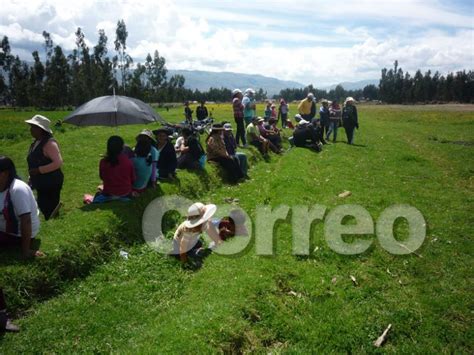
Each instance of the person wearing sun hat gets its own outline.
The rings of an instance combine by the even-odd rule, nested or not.
[[[136,178],[133,184],[133,190],[138,193],[142,192],[149,186],[153,188],[156,187],[157,173],[157,164],[159,157],[159,152],[155,146],[156,142],[155,138],[150,130],[144,129],[136,136],[136,145],[134,149],[134,156],[132,160],[134,167]]]
[[[159,157],[157,165],[159,179],[167,179],[172,178],[175,176],[177,165],[177,159],[175,150],[173,145],[170,141],[169,136],[171,132],[166,128],[163,127],[151,132],[155,135],[157,141],[156,146],[159,152]]]
[[[228,177],[232,182],[236,182],[241,179],[245,177],[245,176],[237,160],[234,160],[228,153],[225,145],[224,138],[224,129],[222,124],[214,124],[212,128],[211,132],[206,140],[206,144],[207,156],[208,161],[212,161],[218,163],[227,173]]]
[[[241,152],[237,152],[237,144],[234,136],[232,132],[232,125],[229,123],[224,123],[223,127],[224,129],[224,134],[223,136],[226,149],[228,153],[232,158],[237,160],[244,175],[248,177],[247,173],[248,171],[248,163],[246,154]]]
[[[260,117],[254,117],[251,123],[246,127],[247,140],[250,144],[258,148],[261,153],[265,156],[268,154],[269,146],[269,141],[261,135],[258,126],[259,123],[263,123],[264,119]]]
[[[64,176],[61,170],[63,161],[58,144],[53,137],[53,133],[50,127],[51,123],[49,119],[41,115],[36,115],[30,119],[25,121],[30,127],[30,132],[34,140],[29,149],[27,159],[31,186],[37,193],[37,203],[46,220],[54,217],[57,215],[61,205],[60,196],[64,180]]]
[[[355,100],[351,97],[347,97],[344,103],[344,106],[342,112],[342,118],[343,126],[346,132],[347,140],[347,144],[354,144],[354,132],[355,128],[359,129],[358,117],[357,110],[356,106],[354,104]]]
[[[207,233],[216,244],[220,244],[223,241],[219,238],[218,231],[209,223],[211,218],[215,213],[217,209],[216,205],[212,204],[208,204],[206,205],[200,202],[196,202],[189,207],[187,213],[187,219],[179,225],[174,234],[173,241],[173,250],[171,254],[178,257],[183,263],[187,261],[189,256],[190,257],[194,258],[199,256],[200,252],[204,249],[202,241],[199,239],[202,233]]]

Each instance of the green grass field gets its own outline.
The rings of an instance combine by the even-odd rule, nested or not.
[[[178,172],[179,181],[166,183],[129,204],[114,203],[97,207],[82,206],[82,194],[93,193],[99,182],[98,163],[109,135],[120,134],[131,146],[141,126],[110,128],[77,128],[66,125],[55,135],[62,148],[66,180],[63,192],[64,209],[60,218],[43,223],[39,238],[46,258],[21,262],[19,253],[0,251],[0,284],[5,288],[11,308],[20,318],[21,333],[0,335],[0,353],[172,353],[247,352],[280,353],[336,352],[473,353],[473,267],[474,106],[423,107],[359,106],[360,130],[356,132],[356,146],[345,145],[344,129],[339,130],[338,143],[327,145],[320,155],[305,149],[293,149],[268,161],[262,160],[254,149],[245,150],[251,157],[250,180],[238,185],[224,184],[213,166],[201,174]],[[384,209],[394,204],[409,204],[421,211],[427,223],[427,237],[417,254],[398,256],[387,253],[372,234],[362,237],[374,241],[364,254],[351,256],[339,255],[329,248],[323,236],[323,223],[314,223],[311,229],[311,256],[292,256],[292,215],[274,228],[275,256],[256,256],[254,243],[241,254],[231,257],[211,255],[197,272],[183,270],[178,263],[151,250],[141,238],[141,217],[144,209],[154,197],[178,193],[191,199],[223,205],[226,198],[239,198],[241,207],[254,219],[257,205],[279,206],[326,205],[329,211],[342,204],[358,204],[367,209],[375,221]],[[24,178],[26,170],[26,153],[30,140],[27,126],[21,122],[35,112],[0,111],[0,154],[11,155]],[[214,118],[230,120],[230,105],[215,105]],[[393,325],[386,342],[380,350],[372,344],[389,324]],[[181,108],[162,112],[166,120],[177,121],[182,117]],[[405,237],[407,226],[400,222],[395,228],[400,241]],[[66,112],[46,112],[53,122],[64,117]],[[131,253],[128,261],[118,256],[120,248]],[[344,200],[336,196],[345,189],[353,194]],[[177,220],[169,219],[164,225],[171,232]]]

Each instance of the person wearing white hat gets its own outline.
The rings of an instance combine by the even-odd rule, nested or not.
[[[245,91],[242,103],[244,107],[244,118],[245,122],[247,125],[251,123],[254,116],[255,118],[256,114],[256,101],[254,97],[255,92],[256,91],[250,88],[249,88],[245,90]]]
[[[60,200],[60,195],[63,184],[64,178],[61,168],[63,162],[58,144],[53,138],[53,133],[50,127],[51,123],[49,119],[41,115],[35,115],[34,118],[24,121],[30,125],[30,131],[34,141],[30,147],[27,158],[31,185],[37,192],[37,200],[39,209],[43,214],[46,220],[56,216],[61,205]]]
[[[298,106],[298,111],[302,118],[310,122],[312,121],[312,120],[316,115],[316,109],[315,98],[313,93],[308,93],[306,98],[302,100]]]
[[[237,127],[236,134],[236,143],[238,146],[241,140],[243,146],[246,147],[247,145],[245,134],[244,113],[244,106],[242,103],[243,97],[242,93],[240,89],[234,89],[232,92],[232,103],[234,118]]]
[[[188,257],[199,257],[200,253],[203,249],[203,245],[200,239],[200,235],[205,232],[207,233],[216,244],[220,244],[223,241],[219,238],[218,231],[209,223],[211,218],[215,213],[217,209],[216,205],[212,204],[205,205],[201,202],[197,202],[188,207],[187,218],[182,224],[181,222],[174,234],[173,241],[174,248],[171,254],[179,257],[182,262],[188,261]]]
[[[343,126],[346,132],[347,139],[347,143],[352,145],[354,142],[354,132],[355,128],[359,129],[357,109],[354,103],[355,100],[351,97],[347,97],[344,103],[343,111],[342,112],[342,116]]]

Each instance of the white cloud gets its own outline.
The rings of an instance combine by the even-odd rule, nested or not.
[[[352,81],[379,77],[381,68],[390,67],[397,58],[404,70],[429,69],[438,70],[443,73],[464,68],[472,69],[474,54],[472,17],[438,2],[423,0],[372,1],[364,0],[335,3],[324,1],[258,1],[242,0],[238,3],[227,1],[193,0],[127,1],[101,1],[83,0],[72,5],[59,0],[49,1],[34,1],[26,5],[20,2],[4,2],[0,16],[0,36],[8,35],[14,53],[31,58],[27,50],[35,46],[41,53],[43,40],[41,33],[44,29],[52,34],[53,41],[68,51],[75,47],[75,32],[78,26],[84,29],[89,46],[93,46],[97,40],[97,29],[104,29],[109,39],[109,54],[113,54],[116,24],[119,19],[125,20],[129,34],[127,45],[129,52],[136,62],[143,61],[147,54],[156,50],[166,58],[168,68],[254,73],[323,86],[342,81]]]

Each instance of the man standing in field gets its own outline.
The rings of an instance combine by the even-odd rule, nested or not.
[[[316,106],[315,101],[314,103],[315,98],[313,93],[308,93],[307,97],[305,99],[301,100],[300,104],[298,106],[298,111],[304,120],[311,122],[312,120],[316,115]]]
[[[247,145],[245,134],[246,136],[244,121],[244,107],[242,103],[243,96],[241,90],[235,88],[232,93],[232,102],[234,118],[237,127],[236,136],[236,143],[238,146],[241,139],[243,146]]]
[[[256,101],[254,97],[256,91],[251,88],[249,88],[245,90],[245,91],[242,103],[244,107],[244,118],[246,125],[248,125],[253,122],[252,121],[253,118],[256,117]]]

